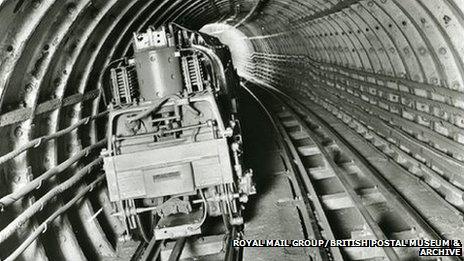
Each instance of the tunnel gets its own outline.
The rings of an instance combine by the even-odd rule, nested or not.
[[[247,209],[254,213],[245,222],[244,237],[250,239],[398,239],[405,238],[462,240],[464,233],[463,211],[464,167],[464,4],[461,0],[95,0],[0,0],[0,198],[0,260],[132,260],[125,251],[133,252],[136,248],[119,249],[117,237],[123,229],[112,215],[108,192],[97,161],[105,136],[107,87],[104,82],[106,68],[113,61],[133,54],[131,41],[134,33],[171,22],[218,37],[230,49],[234,65],[241,80],[242,109],[246,112],[243,121],[244,145],[256,177],[257,194]],[[392,260],[416,260],[418,254],[402,248],[392,255],[389,248],[331,250],[338,248],[244,248],[243,260]],[[322,137],[320,142],[313,142],[327,152],[314,152],[308,144],[292,140],[302,129]],[[289,173],[294,169],[304,172],[305,168],[314,175],[314,187],[299,184]],[[275,181],[284,183],[291,196],[278,196],[280,185],[265,185],[277,172],[290,178]],[[350,179],[341,171],[351,168],[370,175]],[[304,154],[306,158],[283,157],[275,150]],[[339,165],[331,175],[319,169],[321,164]],[[324,215],[301,211],[305,209],[332,209]],[[331,177],[338,177],[349,189],[330,183]],[[360,214],[367,218],[364,225],[355,224]],[[304,228],[293,229],[294,222],[309,224]],[[292,208],[290,212],[282,214],[282,208]],[[288,132],[277,139],[274,133]],[[353,215],[352,206],[361,206]],[[36,181],[43,174],[48,179]],[[313,120],[304,127],[301,122]],[[288,216],[285,222],[277,218]],[[318,222],[332,225],[313,225]],[[274,170],[275,165],[284,170]]]

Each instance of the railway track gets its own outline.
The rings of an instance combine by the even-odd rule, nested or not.
[[[261,105],[271,119],[284,146],[292,165],[291,171],[298,197],[301,201],[302,223],[306,230],[308,238],[315,239],[433,239],[452,239],[443,237],[444,232],[436,230],[423,216],[388,180],[326,122],[305,106],[275,89],[247,83],[243,85]],[[389,247],[377,248],[333,247],[315,249],[314,256],[316,260],[414,260],[419,259],[418,248],[395,248]],[[437,200],[435,192],[427,195]],[[460,260],[457,258],[443,258],[439,260]]]
[[[201,237],[179,238],[174,241],[168,242],[164,240],[157,240],[154,238],[149,242],[141,242],[130,258],[131,261],[141,261],[164,260],[170,261],[185,260],[213,260],[236,261],[240,261],[242,257],[241,253],[242,249],[240,248],[233,247],[231,241],[238,236],[237,230],[231,227],[231,231],[225,234]]]

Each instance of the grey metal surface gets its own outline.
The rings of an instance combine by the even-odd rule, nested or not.
[[[247,0],[156,0],[151,1],[95,0],[62,1],[52,0],[2,0],[0,7],[0,156],[27,145],[34,139],[71,126],[83,118],[97,114],[104,99],[94,96],[102,87],[98,80],[108,62],[129,53],[131,34],[151,24],[158,25],[170,19],[198,29],[206,23],[222,20],[234,25],[247,36],[242,40],[244,46],[251,46],[255,55],[251,57],[237,55],[248,70],[244,75],[271,83],[285,91],[289,88],[308,91],[314,102],[319,102],[344,120],[333,124],[356,125],[359,130],[371,130],[362,139],[383,144],[380,148],[388,159],[396,161],[435,190],[450,204],[461,211],[464,180],[462,176],[464,140],[464,42],[462,38],[464,23],[464,3],[459,0],[411,0],[339,1],[275,0],[269,1]],[[108,206],[107,196],[102,189],[97,195],[89,195],[71,220],[65,216],[29,247],[20,258],[24,260],[74,260],[97,259],[104,255],[111,255],[118,224],[109,215],[109,207],[105,207],[102,214],[87,222],[79,219],[92,217],[101,206]],[[1,165],[0,195],[4,196],[24,186],[32,177],[58,165],[75,153],[100,139],[105,132],[101,124],[93,123],[59,139],[49,141],[40,148],[33,148]],[[35,201],[33,197],[21,199],[0,221],[0,229]],[[43,217],[34,216],[31,222],[19,228],[12,239],[15,243],[24,240]],[[13,244],[0,246],[0,256],[14,248]],[[52,188],[62,180],[53,180],[44,188]],[[77,165],[66,174],[71,176],[80,169]],[[55,203],[57,207],[66,203],[59,199]]]

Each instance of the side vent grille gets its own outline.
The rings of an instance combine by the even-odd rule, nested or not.
[[[113,93],[113,97],[116,104],[123,104],[132,103],[137,94],[137,78],[136,73],[135,66],[128,66],[126,67],[119,67],[111,69],[111,78]]]
[[[182,65],[184,76],[185,85],[188,93],[199,91],[204,91],[203,71],[198,59],[198,56],[194,55],[186,56],[182,57]]]

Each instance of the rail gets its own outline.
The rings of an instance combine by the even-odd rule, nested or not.
[[[233,227],[222,237],[217,237],[224,241],[224,247],[221,253],[211,254],[207,249],[205,253],[209,258],[214,255],[216,256],[210,260],[240,261],[242,260],[242,247],[233,247],[232,240],[238,237],[239,233],[237,227]],[[166,251],[165,247],[167,240],[158,240],[154,237],[152,237],[149,242],[141,242],[137,249],[135,251],[130,260],[133,261],[139,261],[158,260],[162,251]],[[180,259],[187,244],[191,237],[183,237],[175,239],[174,245],[172,249],[167,250],[168,257],[165,252],[164,258],[166,258],[170,261],[176,261]],[[202,260],[202,254],[198,255],[199,256],[191,257],[195,260]],[[190,245],[188,252],[197,247]],[[196,251],[202,251],[198,249]],[[192,242],[188,243],[192,244]]]
[[[414,238],[424,236],[429,239],[443,239],[413,206],[409,204],[401,194],[374,168],[362,157],[335,131],[324,120],[319,118],[306,107],[271,86],[261,86],[253,85],[253,93],[259,93],[258,97],[266,103],[266,108],[272,108],[273,121],[277,124],[279,133],[292,153],[295,163],[299,168],[300,181],[303,181],[308,189],[308,196],[315,206],[313,211],[317,212],[318,221],[323,229],[338,225],[333,223],[333,219],[327,218],[328,213],[342,209],[354,210],[359,214],[366,231],[377,239],[394,239],[392,231],[388,231],[387,224],[394,225],[400,223],[407,227],[400,232]],[[336,235],[329,233],[322,238],[362,237],[361,233],[355,230],[343,231],[339,228],[328,232],[335,231]],[[400,260],[402,256],[396,249],[387,247],[382,249],[381,253],[375,253],[373,257],[385,257],[391,260]],[[378,215],[386,216],[387,212],[392,213],[389,219],[379,221]],[[377,204],[388,210],[372,210],[372,206]],[[354,255],[353,251],[345,247],[344,254]],[[330,181],[330,190],[320,184]],[[322,204],[317,200],[321,200]]]

